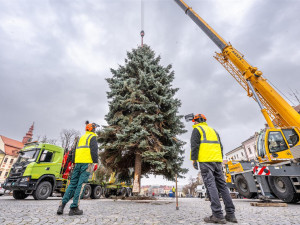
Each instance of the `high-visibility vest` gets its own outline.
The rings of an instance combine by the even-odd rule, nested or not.
[[[96,134],[92,132],[86,131],[86,132],[79,140],[76,148],[75,155],[75,163],[93,163],[92,156],[91,158],[90,142],[91,138],[96,136]]]
[[[198,162],[221,162],[223,161],[222,156],[221,146],[216,132],[213,128],[209,127],[206,122],[203,122],[192,126],[194,127],[193,128],[199,129],[198,130],[201,136],[199,150],[198,158]]]
[[[172,192],[175,192],[177,190],[174,188],[172,188]]]

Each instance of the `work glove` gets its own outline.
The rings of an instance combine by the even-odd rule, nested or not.
[[[96,164],[95,163],[93,170],[94,171],[96,171],[98,169],[98,165]]]
[[[198,166],[198,162],[194,160],[193,163],[193,165],[194,169],[198,170],[199,169]]]

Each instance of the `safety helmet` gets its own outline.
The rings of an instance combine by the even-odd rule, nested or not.
[[[86,131],[95,132],[96,127],[99,127],[99,125],[95,123],[89,123],[89,121],[86,121],[86,130],[85,128]]]
[[[205,122],[206,121],[206,117],[202,114],[196,114],[192,120],[192,122]]]

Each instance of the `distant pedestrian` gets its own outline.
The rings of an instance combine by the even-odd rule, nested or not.
[[[172,188],[173,197],[175,197],[175,194],[176,190],[174,186]]]
[[[195,169],[198,169],[198,161],[200,168],[202,177],[205,185],[207,189],[209,198],[211,202],[212,216],[204,218],[204,221],[208,223],[214,223],[225,224],[227,219],[228,222],[238,223],[235,214],[235,208],[232,201],[230,194],[227,187],[222,168],[223,156],[223,149],[220,138],[217,132],[212,128],[207,125],[206,121],[206,117],[202,114],[196,114],[192,120],[194,122],[192,135],[191,138],[191,160],[193,160],[193,165]],[[222,198],[225,205],[226,216],[224,217],[219,197],[219,191],[221,194]]]

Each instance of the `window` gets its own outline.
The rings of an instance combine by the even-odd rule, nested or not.
[[[4,162],[5,164],[8,160],[8,158],[5,158]]]
[[[10,164],[12,164],[14,160],[15,159],[11,159],[10,162]]]
[[[268,137],[268,142],[269,150],[272,154],[272,152],[277,152],[282,151],[288,149],[286,142],[285,142],[281,132],[279,131],[270,131]]]
[[[0,177],[2,175],[2,171],[0,171]]]
[[[244,156],[242,151],[241,154],[242,158]]]
[[[251,148],[249,146],[248,148],[249,154],[252,154]]]
[[[6,172],[4,177],[6,178],[8,174],[8,172]]]
[[[50,152],[46,150],[45,149],[41,155],[40,160],[40,162],[51,162],[53,154],[53,152]]]
[[[266,154],[265,145],[265,132],[264,132],[260,134],[258,138],[257,149],[258,156],[264,158]]]
[[[299,137],[297,133],[296,133],[294,129],[284,129],[282,130],[285,137],[290,147],[291,147],[295,146],[298,142],[299,141]]]

